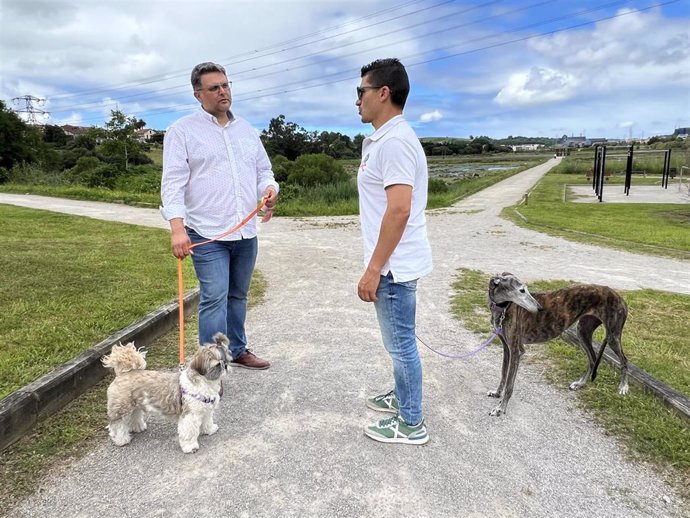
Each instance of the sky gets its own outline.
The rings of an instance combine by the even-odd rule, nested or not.
[[[191,69],[198,63],[211,60],[224,66],[232,83],[233,113],[247,120],[260,132],[279,114],[309,131],[335,131],[352,136],[373,131],[359,120],[355,104],[362,66],[378,58],[397,57],[406,66],[412,87],[403,113],[420,137],[520,136],[635,138],[669,134],[677,127],[690,127],[690,0],[467,1],[437,0],[0,0],[0,97],[10,109],[27,111],[25,95],[41,99],[31,103],[37,120],[43,124],[102,126],[114,109],[145,121],[149,128],[163,130],[175,120],[199,108],[189,81]]]

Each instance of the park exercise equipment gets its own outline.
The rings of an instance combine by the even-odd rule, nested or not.
[[[626,169],[624,193],[629,196],[632,181],[633,165],[634,155],[643,154],[664,154],[661,186],[665,189],[668,189],[668,184],[672,171],[670,166],[671,162],[671,149],[661,150],[639,150],[635,151],[633,145],[629,145],[627,154],[621,154],[609,155],[608,158],[626,158]],[[605,165],[607,156],[605,145],[595,145],[594,154],[594,163],[592,179],[592,186],[599,201],[603,201],[603,190],[605,171]]]

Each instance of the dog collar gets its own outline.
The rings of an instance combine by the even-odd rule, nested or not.
[[[195,399],[205,404],[211,404],[215,403],[217,396],[209,397],[198,394],[190,392],[183,387],[180,387],[181,393],[182,395],[186,395]]]
[[[489,306],[492,310],[497,308],[501,309],[505,309],[511,301],[507,301],[500,304],[496,303],[492,300],[490,300],[490,302]]]

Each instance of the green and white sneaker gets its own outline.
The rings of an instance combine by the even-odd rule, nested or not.
[[[393,390],[385,394],[367,398],[366,403],[367,407],[376,411],[398,414],[399,410],[399,402]]]
[[[398,415],[393,417],[380,420],[376,423],[369,425],[364,428],[365,435],[376,441],[387,443],[395,443],[419,445],[425,444],[429,439],[428,433],[423,420],[418,424],[414,426],[409,425]]]

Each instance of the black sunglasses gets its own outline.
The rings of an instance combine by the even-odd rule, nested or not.
[[[358,101],[359,99],[360,101],[364,93],[367,89],[379,89],[386,85],[381,85],[379,86],[365,86],[361,87],[359,86],[356,88]]]

